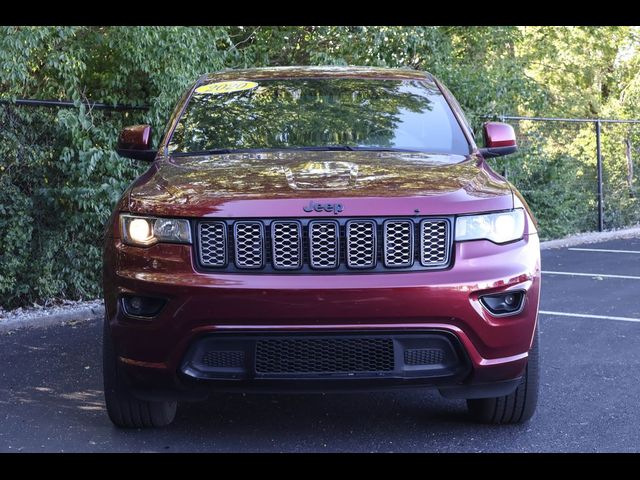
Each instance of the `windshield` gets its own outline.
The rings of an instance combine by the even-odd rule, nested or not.
[[[196,89],[173,134],[169,144],[169,151],[175,154],[212,153],[225,153],[229,151],[297,148],[318,150],[327,149],[403,150],[436,153],[469,154],[469,144],[441,92],[435,85],[423,81],[403,80],[333,79],[304,79],[219,82],[206,84]]]

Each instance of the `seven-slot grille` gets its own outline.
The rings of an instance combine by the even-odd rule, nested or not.
[[[237,271],[261,269],[267,271],[367,271],[447,268],[450,260],[451,244],[450,220],[440,218],[394,218],[390,219],[329,219],[269,220],[203,220],[198,223],[196,229],[198,236],[197,246],[199,263],[203,268],[220,269],[226,268]]]

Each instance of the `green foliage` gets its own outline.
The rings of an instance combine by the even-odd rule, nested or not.
[[[155,127],[157,141],[172,108],[188,84],[204,72],[220,69],[238,57],[227,28],[149,27],[1,27],[0,32],[0,98],[72,99],[77,107],[72,109],[0,107],[0,306],[9,307],[50,298],[93,298],[100,294],[101,272],[100,262],[103,226],[119,196],[131,181],[144,170],[144,166],[118,157],[112,149],[119,130],[127,124],[150,123]],[[92,111],[83,104],[83,100],[151,106],[146,113]]]
[[[516,56],[515,45],[523,35],[517,27],[378,27],[362,26],[342,27],[259,27],[253,33],[253,47],[247,58],[252,60],[255,65],[362,65],[388,67],[406,67],[428,71],[440,78],[454,93],[464,109],[468,111],[472,120],[480,115],[494,113],[511,113],[520,106],[537,109],[542,108],[545,100],[544,89],[525,74],[523,60]]]
[[[632,27],[407,27],[333,26],[311,27],[69,27],[0,27],[0,99],[31,98],[73,100],[73,109],[52,109],[0,105],[0,306],[7,308],[55,298],[94,298],[100,295],[101,240],[104,223],[122,191],[146,167],[118,157],[112,149],[119,130],[127,124],[150,123],[154,128],[154,142],[158,141],[172,109],[184,89],[201,74],[226,68],[278,65],[361,65],[416,68],[433,72],[454,92],[477,131],[486,114],[538,114],[572,116],[637,117],[640,109],[640,57],[637,53],[637,31]],[[539,217],[543,236],[548,237],[594,228],[595,188],[595,158],[592,125],[577,132],[523,125],[518,131],[529,138],[518,157],[494,161],[498,171],[507,169],[511,181],[521,189]],[[634,131],[621,133],[604,142],[607,216],[615,227],[639,220],[634,178],[630,179],[625,140],[630,139],[633,164],[639,139]],[[91,110],[83,104],[87,101],[151,106],[148,111],[110,112]]]

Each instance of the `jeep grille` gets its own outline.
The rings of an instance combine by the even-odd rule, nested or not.
[[[451,221],[447,218],[409,218],[328,219],[228,220],[199,220],[196,225],[197,239],[196,248],[198,265],[207,270],[243,271],[258,270],[265,272],[365,272],[391,270],[422,270],[447,268],[451,260]]]

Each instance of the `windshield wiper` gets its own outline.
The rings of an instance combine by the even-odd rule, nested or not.
[[[286,150],[322,151],[351,151],[357,148],[345,145],[329,145],[327,146],[287,146],[279,147],[257,148],[243,148],[233,149],[229,148],[182,152],[178,151],[172,152],[171,155],[178,156],[198,156],[222,154],[241,153],[257,153],[269,151]]]
[[[420,153],[424,153],[423,151],[414,149],[409,149],[390,147],[386,147],[364,146],[356,146],[351,148],[351,150],[358,151],[364,151],[387,152],[399,152]]]
[[[241,153],[256,153],[281,150],[320,151],[363,151],[386,152],[397,152],[424,153],[419,150],[388,147],[364,146],[334,145],[328,145],[324,146],[291,146],[260,148],[244,148],[234,149],[230,148],[183,152],[177,151],[170,153],[174,156],[198,156],[224,154]]]
[[[234,149],[210,149],[212,150],[192,151],[183,152],[177,151],[171,152],[171,156],[200,156],[209,155],[222,154],[226,154],[239,151]]]
[[[325,146],[312,146],[290,147],[285,147],[285,148],[298,150],[311,151],[353,151],[356,147],[345,145],[329,145]]]
[[[423,151],[414,149],[409,149],[390,147],[366,146],[335,145],[334,145],[328,145],[324,146],[298,146],[274,148],[274,150],[281,149],[286,149],[310,151],[364,151],[387,152],[401,152],[420,153],[424,153]]]

